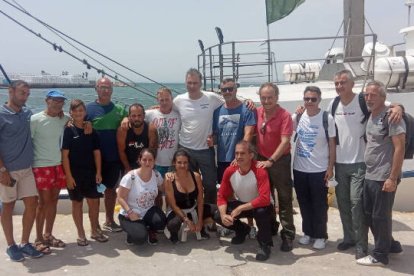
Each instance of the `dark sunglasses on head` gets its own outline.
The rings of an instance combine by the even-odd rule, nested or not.
[[[318,101],[318,98],[312,97],[305,97],[302,99],[306,102],[310,102],[314,103]]]
[[[233,92],[234,91],[234,87],[223,87],[225,88],[221,88],[221,92],[224,93],[229,92]]]
[[[263,136],[266,132],[266,122],[263,122],[260,128],[260,132]]]

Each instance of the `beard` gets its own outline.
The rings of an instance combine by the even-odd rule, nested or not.
[[[132,127],[134,128],[138,128],[142,126],[143,124],[143,122],[131,122]]]

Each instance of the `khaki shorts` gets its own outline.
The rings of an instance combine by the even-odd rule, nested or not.
[[[32,170],[32,168],[29,168],[10,172],[10,176],[16,180],[16,184],[12,187],[6,186],[0,183],[0,200],[5,203],[16,201],[18,199],[22,199],[26,197],[37,196],[38,194],[34,177]]]

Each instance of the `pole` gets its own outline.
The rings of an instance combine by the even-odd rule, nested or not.
[[[271,80],[271,73],[272,67],[271,68],[272,61],[271,56],[270,39],[270,35],[269,26],[267,23],[267,42],[268,50],[267,48],[268,56],[268,82],[272,81]]]

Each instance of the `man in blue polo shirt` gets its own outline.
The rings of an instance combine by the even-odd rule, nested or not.
[[[0,199],[3,203],[1,215],[1,222],[8,247],[6,252],[12,261],[24,261],[24,255],[35,259],[44,255],[35,249],[29,242],[30,233],[33,226],[36,214],[37,200],[37,193],[35,181],[31,167],[33,160],[33,149],[30,128],[30,118],[32,114],[25,104],[30,94],[29,85],[23,81],[13,81],[9,87],[9,101],[0,108]],[[20,247],[16,245],[13,235],[12,213],[17,199],[22,199],[25,207],[23,215],[22,224],[23,228]]]

